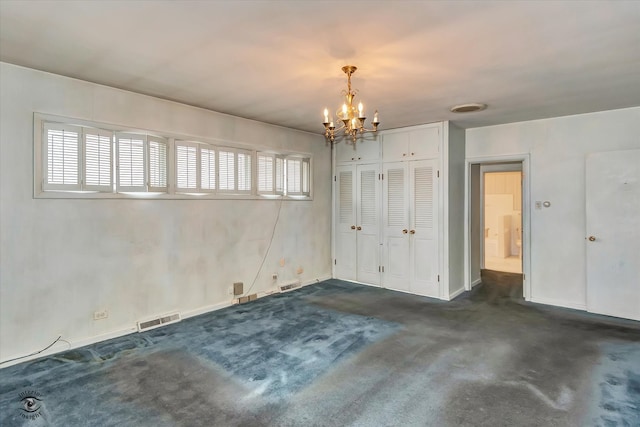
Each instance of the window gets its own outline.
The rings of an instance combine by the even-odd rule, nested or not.
[[[80,175],[80,148],[82,128],[74,126],[54,123],[46,123],[44,127],[44,143],[46,146],[43,157],[44,163],[44,174],[43,190],[81,190]]]
[[[252,153],[248,151],[228,148],[221,148],[218,152],[219,184],[218,190],[225,192],[246,193],[251,193],[252,187],[252,166],[251,161]]]
[[[182,142],[176,142],[176,188],[178,191],[185,190],[197,190],[197,144]]]
[[[149,174],[148,181],[148,191],[153,192],[168,192],[167,166],[167,160],[168,146],[167,141],[157,137],[150,137],[148,139],[148,160],[147,169]]]
[[[302,196],[310,196],[310,159],[295,156],[283,157],[285,156],[270,153],[258,152],[257,157],[258,166],[257,169],[258,194],[272,194],[281,195],[285,193],[285,189],[287,195]]]
[[[117,134],[117,167],[118,171],[117,190],[129,192],[136,191],[146,191],[146,186],[145,188],[144,147],[147,138],[143,135]]]
[[[69,198],[95,197],[104,198],[135,197],[135,193],[158,193],[157,197],[166,198],[215,197],[254,197],[270,195],[275,196],[309,197],[311,192],[311,159],[298,154],[269,152],[222,146],[200,141],[189,141],[164,138],[145,131],[126,131],[115,126],[70,119],[66,123],[54,116],[36,114],[34,122],[36,133],[34,152],[39,166],[34,168],[34,191],[36,197]]]
[[[84,142],[84,188],[88,190],[101,191],[112,191],[112,185],[113,181],[112,166],[113,158],[112,154],[113,142],[112,143],[113,133],[109,131],[98,129],[91,129],[83,128]]]
[[[282,195],[284,191],[284,158],[280,155],[269,153],[259,152],[257,155],[257,190],[259,194],[263,194]]]
[[[216,190],[216,163],[215,150],[212,148],[200,148],[201,163],[201,189],[206,190]]]
[[[286,195],[291,195],[308,196],[310,193],[310,160],[307,158],[288,157],[286,159],[287,181]]]

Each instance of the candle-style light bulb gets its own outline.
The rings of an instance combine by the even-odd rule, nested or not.
[[[344,105],[343,103],[342,109],[343,117],[341,118],[346,119],[348,118],[347,110],[347,107],[346,102]]]
[[[326,107],[324,110],[324,123],[328,123],[329,121],[328,114],[328,110]]]
[[[376,109],[374,116],[373,123],[379,123],[379,119],[378,112]]]
[[[358,105],[359,116],[360,118],[364,117],[364,114],[363,105],[361,101]]]

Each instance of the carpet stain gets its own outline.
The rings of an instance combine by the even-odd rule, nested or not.
[[[203,315],[140,334],[133,334],[0,370],[0,425],[5,426],[304,426],[457,426],[640,426],[640,323],[528,303],[502,283],[486,283],[449,302],[332,280],[311,286]],[[39,393],[41,416],[31,421],[20,416],[20,392]]]

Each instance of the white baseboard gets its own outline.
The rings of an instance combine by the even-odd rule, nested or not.
[[[233,301],[226,301],[224,302],[210,305],[196,309],[183,312],[181,312],[182,318],[188,318],[215,311],[228,307],[233,305]]]
[[[463,287],[449,294],[449,296],[448,300],[450,301],[465,292],[465,291],[464,287]]]
[[[52,355],[88,345],[127,335],[138,331],[134,325],[133,327],[126,328],[74,341],[67,341],[63,335],[60,341],[45,351],[31,356],[23,357],[19,355],[8,357],[4,360],[10,360],[16,357],[20,357],[20,359],[9,362],[3,363],[0,368],[4,368],[42,357]],[[180,312],[183,319],[184,319],[219,310],[230,306],[234,304],[234,300],[223,302],[206,306],[191,310]],[[325,276],[311,280],[301,283],[301,286],[306,286],[326,280],[331,279],[331,276]],[[277,287],[272,290],[261,292],[257,294],[258,298],[270,295],[278,292]]]
[[[481,282],[481,278],[478,278],[471,283],[471,288],[472,288],[480,284]]]
[[[530,298],[530,302],[538,303],[542,304],[555,306],[572,309],[586,311],[586,304],[581,304],[570,302],[559,300],[548,298],[542,298],[539,297],[535,298]]]
[[[302,286],[306,286],[324,281],[331,279],[332,277],[331,275],[327,275],[318,278],[307,281],[302,283]]]
[[[53,346],[45,351],[32,355],[24,357],[19,356],[9,357],[4,360],[10,360],[16,357],[20,357],[19,359],[4,363],[1,367],[4,368],[35,359],[56,354],[99,342],[127,335],[138,331],[136,327],[131,327],[95,336],[74,341],[65,340],[64,336],[62,336],[61,340]]]

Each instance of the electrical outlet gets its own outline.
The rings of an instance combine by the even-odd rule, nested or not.
[[[100,320],[108,318],[108,311],[109,310],[105,309],[103,310],[102,310],[94,312],[93,317],[94,320]]]
[[[277,273],[273,273],[272,276],[272,280],[276,280],[278,279],[278,275]]]

